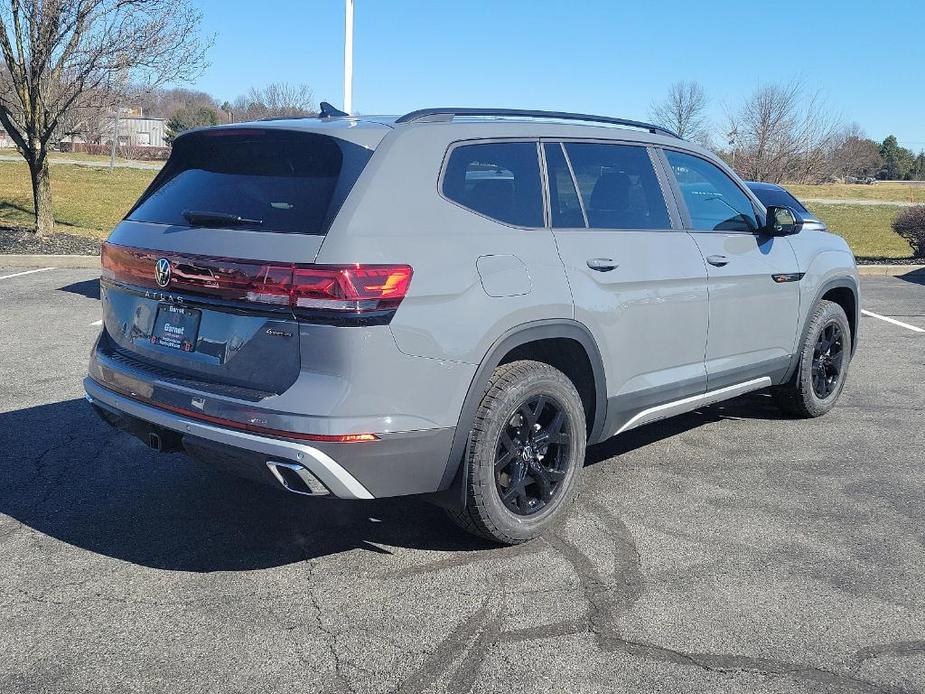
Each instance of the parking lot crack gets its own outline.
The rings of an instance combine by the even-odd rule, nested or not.
[[[899,641],[882,644],[870,645],[859,650],[849,658],[849,667],[852,672],[858,672],[863,664],[869,660],[887,656],[895,656],[904,657],[925,654],[925,640],[910,640],[906,641]]]
[[[325,625],[322,607],[317,595],[314,577],[316,565],[314,560],[310,559],[305,562],[308,568],[307,582],[308,586],[308,593],[316,618],[316,623],[319,631],[327,637],[327,646],[335,665],[335,676],[338,691],[344,691],[355,694],[356,690],[350,678],[345,672],[345,666],[350,663],[341,657],[338,648],[338,634]]]
[[[480,608],[469,617],[458,624],[438,645],[415,671],[403,680],[397,691],[403,694],[419,694],[429,688],[438,679],[445,674],[460,657],[471,649],[478,648],[478,656],[473,656],[472,662],[464,658],[464,664],[471,670],[477,671],[482,659],[487,651],[488,645],[479,645],[479,638],[489,625],[494,623],[497,618],[491,610],[487,595]],[[459,680],[460,687],[464,686],[466,678],[456,668],[453,676]],[[468,690],[461,688],[448,690],[461,694]],[[489,631],[493,634],[497,627],[493,626]]]
[[[640,558],[630,534],[623,523],[606,509],[591,501],[588,505],[613,535],[615,557],[613,575],[608,579],[576,545],[558,533],[551,533],[546,537],[549,544],[571,564],[579,579],[581,593],[588,606],[584,619],[579,622],[560,623],[557,635],[586,632],[593,636],[599,648],[606,653],[618,651],[647,659],[694,667],[718,674],[745,672],[773,677],[787,676],[799,679],[837,685],[846,691],[868,694],[907,694],[901,689],[880,686],[847,673],[836,672],[805,664],[738,655],[688,652],[622,637],[617,626],[618,612],[632,606],[643,592],[643,580],[640,570]],[[504,635],[505,640],[527,640],[533,638],[529,630],[523,630],[515,634]],[[925,642],[907,642],[899,650],[925,650]],[[875,649],[857,653],[856,658],[872,657],[881,652]]]

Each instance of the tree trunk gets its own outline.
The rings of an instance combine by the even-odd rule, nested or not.
[[[44,152],[37,157],[29,159],[29,164],[33,194],[35,214],[35,235],[40,238],[52,233],[54,229],[54,222],[49,170],[47,157]]]

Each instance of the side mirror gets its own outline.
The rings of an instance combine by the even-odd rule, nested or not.
[[[783,206],[769,206],[767,209],[767,219],[765,232],[772,236],[783,236],[797,234],[802,228],[803,224],[802,220],[793,209]]]

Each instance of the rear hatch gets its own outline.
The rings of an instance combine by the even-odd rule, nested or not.
[[[285,391],[297,378],[300,368],[299,316],[293,301],[294,276],[311,268],[328,228],[372,154],[371,147],[321,133],[257,126],[221,128],[191,133],[178,138],[168,163],[103,247],[101,287],[104,325],[96,359],[112,381],[114,372],[138,372],[186,386],[253,401]],[[305,281],[319,281],[316,272]]]

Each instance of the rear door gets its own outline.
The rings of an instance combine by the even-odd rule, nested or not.
[[[297,379],[300,367],[300,335],[288,292],[295,264],[313,263],[333,217],[371,154],[370,149],[324,134],[255,127],[208,130],[179,137],[169,161],[124,221],[113,232],[103,250],[101,287],[104,327],[98,350],[101,364],[113,366],[107,382],[117,380],[116,371],[137,369],[198,389],[207,389],[247,398],[282,392]]]
[[[709,331],[706,356],[708,389],[712,390],[768,376],[774,379],[786,371],[794,348],[800,301],[798,263],[789,241],[784,237],[772,237],[757,231],[764,225],[751,199],[734,179],[714,163],[690,153],[665,149],[664,154],[678,191],[685,223],[707,263],[709,295]]]
[[[612,434],[643,410],[705,391],[704,355],[707,327],[706,271],[699,252],[690,235],[678,229],[662,185],[649,150],[645,146],[607,142],[545,142],[544,147],[550,194],[550,222],[573,294],[576,319],[590,328],[601,350],[607,374],[608,414],[605,434]]]

